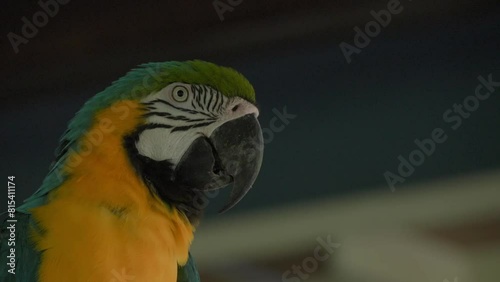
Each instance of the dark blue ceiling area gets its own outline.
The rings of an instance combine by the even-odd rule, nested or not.
[[[166,2],[148,6],[130,0],[114,5],[92,1],[83,3],[75,0],[64,6],[30,42],[19,46],[19,54],[14,53],[7,38],[3,35],[2,92],[1,117],[2,127],[0,171],[5,175],[16,175],[18,200],[25,198],[38,188],[53,158],[53,152],[69,120],[86,100],[138,64],[153,61],[181,60],[198,58],[233,67],[244,74],[256,88],[262,127],[270,129],[274,133],[267,141],[262,171],[253,189],[235,210],[240,211],[363,192],[372,189],[385,189],[391,192],[384,174],[388,171],[398,176],[399,156],[407,160],[418,147],[414,140],[432,139],[435,129],[442,130],[447,140],[435,144],[432,153],[425,155],[396,189],[407,189],[406,185],[422,181],[492,169],[500,167],[500,86],[494,87],[489,98],[481,100],[472,98],[480,82],[479,75],[500,83],[500,5],[493,1],[400,2],[405,8],[364,47],[347,62],[339,46],[342,41],[353,45],[356,25],[362,28],[372,19],[370,11],[384,9],[388,1],[361,1],[355,7],[351,0],[332,4],[325,1],[244,1],[220,21],[211,1],[187,1],[183,4]],[[4,35],[10,32],[21,33],[21,17],[35,13],[38,4],[7,2],[11,5]],[[282,117],[285,110],[290,116],[279,130],[273,130],[270,121]],[[6,193],[0,193],[0,208],[6,204]],[[219,208],[222,199],[213,200]],[[464,115],[457,111],[461,104]],[[461,125],[454,128],[459,118]]]

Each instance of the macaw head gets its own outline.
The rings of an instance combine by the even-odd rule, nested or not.
[[[255,104],[255,95],[253,87],[244,77],[233,69],[217,66],[211,63],[199,61],[190,61],[182,63],[169,63],[156,79],[160,81],[158,88],[146,95],[140,97],[140,104],[143,109],[143,119],[136,129],[124,138],[124,145],[133,164],[139,174],[157,195],[165,202],[174,205],[188,214],[195,214],[200,210],[191,203],[198,192],[219,189],[232,183],[232,192],[228,203],[222,208],[221,212],[228,210],[240,201],[253,185],[261,166],[263,151],[263,141],[261,129],[257,119],[259,112]],[[154,64],[148,64],[145,68],[158,67]]]
[[[197,218],[202,212],[195,198],[205,191],[219,189],[232,184],[232,191],[228,202],[220,211],[226,211],[239,202],[252,186],[260,169],[263,153],[263,141],[261,129],[257,119],[259,112],[255,104],[255,92],[248,80],[235,70],[202,61],[187,61],[144,64],[133,70],[88,101],[70,123],[57,152],[59,163],[65,166],[63,177],[71,175],[71,170],[79,169],[77,165],[71,166],[75,155],[84,161],[87,154],[96,157],[95,161],[106,162],[123,152],[129,164],[155,197],[185,213],[188,218]],[[45,194],[57,182],[55,176],[48,175],[41,189],[32,198]],[[116,139],[120,142],[110,142]]]

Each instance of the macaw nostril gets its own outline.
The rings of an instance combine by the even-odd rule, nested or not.
[[[235,113],[238,109],[240,105],[241,104],[238,104],[236,105],[232,108],[233,113],[234,111]]]

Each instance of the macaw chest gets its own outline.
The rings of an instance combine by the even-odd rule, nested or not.
[[[43,217],[51,211],[40,209],[35,212],[44,228],[44,232],[34,237],[38,248],[43,250],[39,273],[41,282],[50,281],[146,281],[150,282],[159,281],[163,282],[176,281],[178,264],[183,264],[187,261],[189,245],[192,239],[192,230],[189,224],[174,215],[169,217],[164,214],[151,212],[147,213],[127,213],[123,211],[115,211],[104,208],[90,208],[83,205],[69,205],[63,201],[56,201],[45,207],[47,209],[56,209],[65,213],[53,213],[50,219]]]

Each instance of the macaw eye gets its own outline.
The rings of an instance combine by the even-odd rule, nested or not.
[[[188,89],[184,86],[180,85],[175,87],[174,87],[172,91],[172,95],[173,99],[177,102],[184,102],[188,99],[189,93]]]

